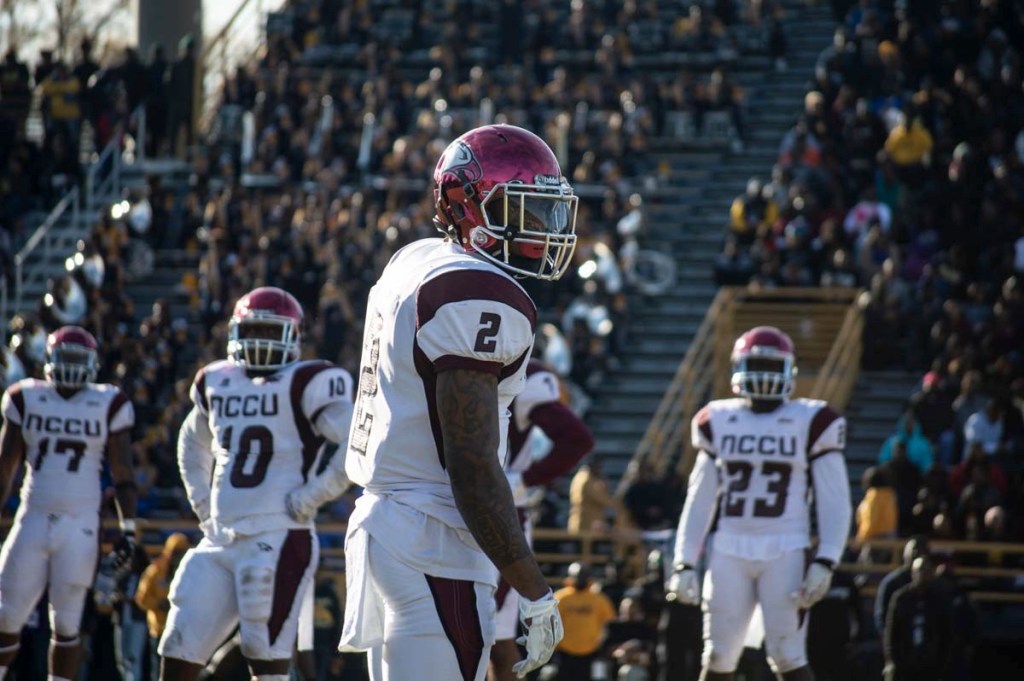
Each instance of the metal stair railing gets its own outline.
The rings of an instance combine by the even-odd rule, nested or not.
[[[98,204],[119,196],[123,188],[121,179],[122,159],[122,145],[126,130],[122,128],[108,143],[93,163],[87,169],[83,185],[84,193],[77,185],[68,191],[51,211],[44,222],[35,231],[14,258],[15,277],[13,295],[8,291],[5,282],[0,291],[0,319],[7,321],[12,310],[20,310],[26,285],[44,283],[52,273],[44,267],[38,267],[26,272],[26,263],[35,251],[41,248],[43,262],[48,262],[61,235],[55,229],[63,217],[69,217],[72,227],[78,227],[81,223],[82,210],[91,212],[96,210]],[[136,123],[135,140],[136,151],[135,162],[144,161],[145,133],[145,106],[140,104],[129,118]]]
[[[633,457],[633,461],[645,461],[650,462],[660,476],[677,460],[686,460],[685,452],[689,447],[689,427],[691,418],[710,395],[713,385],[714,372],[708,370],[713,363],[718,337],[719,321],[725,314],[734,296],[733,290],[723,286],[717,293],[676,371],[674,376]],[[620,481],[618,491],[623,492],[629,476],[624,476]]]
[[[80,191],[77,186],[71,189],[52,210],[41,226],[37,228],[22,248],[14,257],[15,272],[13,302],[15,309],[21,309],[22,297],[26,284],[44,281],[50,275],[43,267],[35,268],[26,274],[25,265],[28,259],[37,248],[41,248],[42,257],[48,261],[54,250],[57,237],[54,233],[54,227],[69,211],[72,222],[77,225],[81,211]],[[6,296],[2,316],[4,320],[9,320]]]

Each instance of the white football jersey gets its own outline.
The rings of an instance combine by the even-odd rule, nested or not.
[[[514,400],[511,407],[512,417],[510,423],[508,456],[505,467],[506,471],[522,473],[532,464],[532,451],[530,445],[530,435],[533,428],[529,415],[535,407],[545,404],[561,400],[560,382],[558,377],[541,362],[532,359],[527,366],[525,383],[522,391]]]
[[[211,517],[221,526],[246,535],[287,527],[306,527],[289,519],[284,499],[288,492],[301,485],[313,474],[324,439],[313,426],[319,414],[333,402],[351,402],[353,380],[347,371],[326,361],[298,361],[270,374],[249,376],[244,367],[226,359],[209,364],[198,372],[191,389],[191,399],[208,422],[213,438],[214,467],[211,494]]]
[[[786,540],[781,548],[794,549],[809,545],[809,463],[822,454],[843,450],[845,446],[845,419],[821,400],[799,399],[788,400],[771,413],[756,413],[748,408],[744,399],[735,398],[712,401],[697,413],[692,421],[692,445],[714,458],[719,478],[719,494],[715,547],[729,552],[748,553],[742,546],[755,544],[767,537]]]
[[[101,502],[100,478],[105,460],[108,436],[133,427],[135,418],[132,403],[119,388],[108,384],[87,384],[67,398],[63,397],[51,383],[31,378],[21,380],[8,388],[2,399],[2,414],[7,421],[20,427],[26,450],[26,472],[21,489],[21,500],[28,510],[50,513],[81,513],[98,512]]]
[[[494,455],[504,461],[507,439],[509,406],[523,385],[534,336],[537,310],[528,295],[517,282],[494,265],[466,253],[459,245],[440,239],[429,238],[412,243],[396,253],[369,294],[357,398],[349,439],[346,470],[351,480],[373,494],[416,492],[431,500],[418,509],[459,530],[466,526],[455,506],[445,465],[442,437],[435,398],[436,373],[447,368],[479,369],[497,375],[501,441]]]

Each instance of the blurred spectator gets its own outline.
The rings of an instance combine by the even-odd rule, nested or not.
[[[775,223],[779,215],[779,208],[770,192],[765,190],[758,178],[751,178],[747,184],[745,193],[735,198],[730,209],[730,225],[732,232],[740,244],[748,245],[754,241],[756,237]]]
[[[622,496],[623,505],[630,515],[633,524],[643,530],[665,529],[673,524],[675,502],[671,488],[658,478],[650,462],[640,462],[632,461],[627,468],[623,483],[625,490]]]
[[[955,571],[949,563],[943,563],[936,568],[936,582],[939,588],[945,592],[945,597],[949,601],[953,616],[953,637],[950,655],[950,670],[947,678],[951,681],[971,681],[971,660],[974,654],[974,650],[980,636],[979,625],[979,615],[967,592],[958,583]]]
[[[993,456],[1001,452],[1003,447],[1005,409],[1002,401],[996,398],[990,398],[984,409],[969,416],[964,426],[965,449],[969,447],[976,442],[988,456]],[[967,449],[963,455],[967,457]]]
[[[322,562],[319,570],[317,570],[314,583],[313,650],[316,660],[317,679],[337,679],[340,675],[344,664],[337,651],[337,644],[340,639],[343,620],[342,602],[336,590],[333,574],[325,569]]]
[[[899,567],[885,575],[879,583],[874,603],[873,617],[875,626],[880,635],[884,631],[885,621],[893,595],[911,581],[911,568],[914,561],[918,558],[929,554],[929,545],[928,538],[923,535],[916,535],[908,540],[903,548],[902,563]]]
[[[563,639],[558,645],[558,681],[589,681],[592,677],[592,667],[605,639],[607,623],[616,617],[615,606],[607,596],[592,587],[588,566],[575,561],[569,567],[564,587],[555,593],[565,632]]]
[[[51,149],[56,148],[58,139],[71,150],[71,156],[77,160],[77,154],[82,116],[81,100],[82,96],[81,82],[70,72],[63,61],[57,61],[52,71],[39,84],[41,109],[46,137],[44,145]]]
[[[9,120],[13,130],[21,130],[28,115],[31,102],[31,87],[29,71],[25,63],[19,60],[16,48],[11,44],[0,67],[0,113],[0,118],[4,118]]]
[[[883,463],[881,467],[885,470],[895,490],[898,508],[897,521],[900,535],[905,535],[909,528],[914,506],[917,501],[922,479],[921,469],[907,456],[907,443],[902,439],[897,438],[890,445],[891,458]]]
[[[191,544],[187,536],[180,533],[173,533],[166,538],[162,552],[145,570],[141,576],[134,597],[135,604],[141,609],[145,611],[150,640],[151,669],[159,669],[159,659],[157,653],[158,643],[165,627],[170,605],[168,599],[171,582],[181,561]]]
[[[914,558],[911,568],[911,582],[894,593],[886,615],[884,645],[886,663],[885,674],[886,681],[916,681],[920,679],[943,679],[949,670],[954,640],[952,609],[945,592],[935,581],[935,563],[928,555]]]
[[[934,462],[933,449],[929,440],[925,437],[913,411],[908,410],[897,420],[896,432],[888,437],[883,444],[878,457],[878,463],[885,463],[892,459],[896,459],[895,450],[898,444],[902,445],[907,458],[923,473],[930,469]]]
[[[600,460],[592,456],[588,464],[581,465],[573,477],[570,486],[570,507],[567,528],[570,532],[592,532],[607,529],[607,521],[610,515],[616,513],[620,507],[619,502],[610,493],[603,475]]]
[[[923,376],[921,390],[910,397],[910,404],[917,420],[921,426],[922,433],[932,444],[933,450],[942,453],[938,458],[943,465],[948,466],[952,464],[954,414],[949,392],[940,385],[941,381],[938,372],[930,371]]]
[[[169,105],[167,117],[168,125],[167,136],[171,145],[172,153],[181,157],[180,144],[189,149],[193,142],[194,90],[196,70],[194,38],[187,36],[179,41],[177,57],[167,71],[166,94]]]
[[[114,614],[115,656],[122,681],[144,681],[145,655],[148,641],[146,612],[138,607],[134,600],[141,577],[149,565],[150,560],[143,545],[139,544],[135,548],[130,565],[121,579],[117,590],[119,598]]]
[[[607,678],[616,679],[622,678],[642,680],[655,677],[651,672],[656,642],[656,631],[647,618],[643,602],[638,593],[622,597],[618,608],[618,617],[606,623],[606,635],[604,646],[611,661],[611,672]]]
[[[868,540],[876,538],[888,539],[897,537],[899,511],[896,493],[888,478],[888,470],[883,467],[870,467],[863,473],[862,482],[864,496],[856,510],[856,540],[859,546]],[[866,562],[875,562],[871,557],[871,553],[862,553],[862,559]]]

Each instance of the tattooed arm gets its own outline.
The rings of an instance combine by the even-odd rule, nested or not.
[[[522,595],[531,600],[541,598],[550,590],[522,531],[508,483],[497,456],[500,438],[496,376],[483,372],[460,369],[451,369],[438,374],[436,392],[439,415],[444,444],[444,457],[456,504],[470,531],[483,551],[497,567],[506,581]]]

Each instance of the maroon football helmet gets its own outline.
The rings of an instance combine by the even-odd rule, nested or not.
[[[297,360],[301,351],[301,331],[303,312],[299,303],[292,295],[277,287],[260,287],[242,296],[236,303],[229,323],[227,352],[230,359],[247,368],[264,370],[281,368]]]
[[[737,339],[733,348],[731,358],[733,369],[731,380],[733,394],[753,399],[769,399],[778,400],[788,398],[794,389],[797,372],[794,345],[789,336],[775,327],[759,326],[748,331]]]
[[[67,388],[79,388],[95,380],[99,366],[97,341],[89,332],[79,326],[64,326],[49,334],[46,343],[45,362],[43,367],[46,380],[58,387]]]
[[[575,227],[578,198],[561,173],[557,159],[545,142],[527,130],[512,125],[487,125],[465,133],[450,144],[440,158],[434,172],[436,214],[434,221],[437,228],[459,244],[517,276],[553,280],[562,276],[570,264],[576,241]]]

